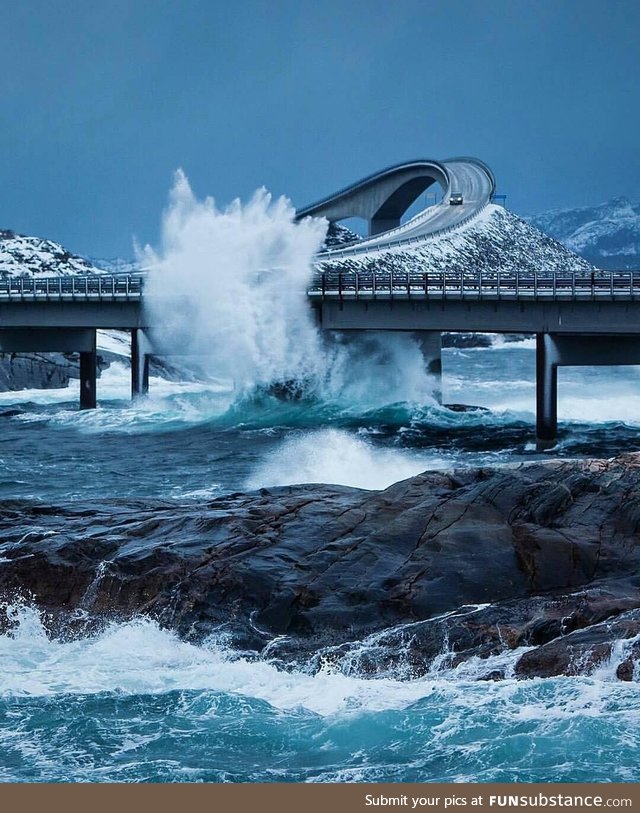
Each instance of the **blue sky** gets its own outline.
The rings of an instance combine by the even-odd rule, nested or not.
[[[3,0],[0,26],[0,227],[56,239],[75,252],[98,256],[131,256],[133,239],[154,243],[174,170],[182,166],[198,195],[213,195],[220,206],[262,185],[301,206],[384,166],[409,158],[475,155],[491,164],[510,207],[520,213],[596,203],[622,193],[639,200],[640,4],[635,0],[401,0],[395,2],[250,0]]]

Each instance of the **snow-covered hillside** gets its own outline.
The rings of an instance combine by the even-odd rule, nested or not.
[[[56,242],[41,238],[17,234],[9,230],[0,230],[0,278],[40,275],[39,276],[90,275],[104,272],[87,260],[70,252]]]
[[[442,272],[457,274],[482,272],[488,276],[500,272],[537,272],[545,274],[591,272],[593,265],[509,211],[499,206],[489,205],[480,215],[458,230],[422,240],[414,245],[396,247],[379,252],[373,251],[348,257],[329,258],[320,263],[320,269],[393,271]]]
[[[640,204],[633,204],[625,197],[618,197],[597,206],[557,210],[553,210],[526,218],[530,223],[556,239],[568,248],[601,268],[610,269],[640,269]]]
[[[361,237],[350,229],[338,223],[330,222],[328,228],[323,247],[323,249],[327,249],[345,247],[352,243],[361,239]]]

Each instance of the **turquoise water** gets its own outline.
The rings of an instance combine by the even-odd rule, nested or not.
[[[0,711],[0,779],[14,781],[332,781],[637,781],[640,749],[640,693],[638,684],[617,682],[607,665],[592,677],[486,683],[473,680],[487,664],[467,664],[463,669],[439,671],[419,680],[369,679],[325,671],[311,675],[302,668],[286,673],[265,662],[251,662],[212,642],[196,648],[146,620],[113,625],[97,636],[65,644],[48,640],[34,610],[23,610],[13,637],[0,640],[4,671]]]
[[[640,683],[620,683],[614,677],[623,644],[597,673],[587,678],[488,682],[475,680],[494,666],[508,671],[520,652],[451,669],[445,665],[416,680],[399,673],[372,680],[334,666],[317,672],[304,662],[287,672],[268,662],[247,659],[216,637],[197,647],[144,619],[112,624],[90,637],[64,641],[49,639],[38,614],[28,603],[9,607],[13,628],[0,637],[0,780],[13,781],[637,781],[640,774]],[[127,372],[115,365],[99,383],[100,410],[78,414],[75,391],[10,393],[0,396],[0,498],[48,503],[68,499],[89,504],[126,497],[197,501],[235,490],[295,482],[336,482],[376,489],[426,469],[507,462],[538,457],[533,442],[533,349],[525,343],[492,349],[444,352],[445,401],[480,405],[485,409],[454,413],[430,401],[387,403],[379,392],[367,397],[283,403],[263,392],[238,400],[221,385],[152,383],[151,399],[132,408],[127,399]],[[561,439],[548,456],[610,455],[639,448],[640,382],[636,369],[562,371],[560,379]]]

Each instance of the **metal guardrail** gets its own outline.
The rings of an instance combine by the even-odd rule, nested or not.
[[[93,275],[95,276],[29,277],[11,278],[0,280],[0,302],[4,301],[99,300],[119,300],[128,301],[141,299],[144,286],[143,277],[138,275]]]
[[[311,299],[349,301],[361,299],[408,299],[533,300],[631,299],[640,298],[640,272],[627,271],[595,272],[591,274],[542,275],[525,273],[505,274],[465,274],[355,271],[351,272],[326,271],[315,275],[307,292]]]
[[[364,299],[440,299],[499,300],[503,299],[536,300],[640,299],[640,271],[597,271],[591,274],[544,275],[525,273],[489,273],[420,272],[326,271],[316,273],[306,294],[311,298],[342,301]],[[144,290],[144,277],[139,275],[96,275],[34,278],[29,277],[0,280],[0,302],[41,301],[141,301]]]

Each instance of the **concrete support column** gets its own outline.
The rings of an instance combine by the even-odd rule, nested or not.
[[[131,329],[131,388],[132,400],[141,395],[146,395],[149,390],[149,344],[144,332],[140,329]]]
[[[434,378],[434,397],[438,403],[442,403],[442,373],[441,352],[442,344],[440,331],[421,331],[413,334],[420,347],[424,359],[426,371]]]
[[[97,402],[97,368],[96,345],[96,336],[95,331],[92,331],[93,337],[93,348],[90,350],[81,351],[79,355],[80,357],[80,409],[92,409],[96,408]]]
[[[557,354],[553,338],[547,333],[537,333],[536,338],[536,435],[538,442],[542,445],[546,445],[555,440],[557,432]]]

